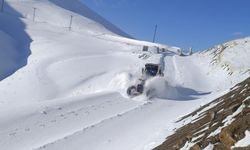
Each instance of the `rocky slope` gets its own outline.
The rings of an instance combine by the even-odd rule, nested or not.
[[[180,128],[172,135],[168,137],[164,143],[154,149],[155,150],[171,150],[184,149],[199,150],[204,149],[227,150],[233,149],[236,150],[246,150],[250,149],[250,145],[244,147],[238,146],[239,147],[234,146],[237,142],[245,137],[245,132],[250,130],[250,77],[243,82],[238,84],[233,88],[229,92],[223,96],[201,107],[195,111],[185,116],[177,122],[187,122],[184,126]]]

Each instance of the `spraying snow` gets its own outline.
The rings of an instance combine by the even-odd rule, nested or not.
[[[160,77],[156,77],[151,79],[146,83],[146,88],[151,91],[150,96],[153,97],[164,99],[180,99],[180,94],[177,89],[177,88],[172,85],[169,84],[165,79],[166,78]]]

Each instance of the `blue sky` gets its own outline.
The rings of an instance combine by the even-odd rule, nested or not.
[[[143,40],[152,41],[155,23],[158,25],[158,30],[156,38],[157,42],[184,48],[192,47],[196,50],[203,50],[211,47],[217,44],[230,40],[245,37],[250,35],[250,0],[82,0],[82,2],[102,16],[120,28],[127,33],[133,36],[134,38]]]

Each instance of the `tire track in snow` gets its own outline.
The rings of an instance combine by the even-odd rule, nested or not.
[[[96,127],[97,126],[107,122],[123,116],[130,113],[131,112],[142,109],[148,105],[150,105],[153,103],[151,102],[147,102],[143,104],[129,110],[122,113],[119,113],[113,116],[106,119],[104,119],[96,123],[83,128],[83,129],[73,132],[73,133],[53,141],[45,144],[41,146],[37,146],[37,147],[32,149],[37,150],[45,149],[48,145],[52,145],[56,143],[61,141],[66,140],[72,136],[73,136],[84,133],[84,132],[88,131],[88,130]]]
[[[59,105],[55,103],[57,105],[50,105],[46,106],[47,110],[41,110],[37,115],[37,111],[29,118],[23,122],[19,123],[6,133],[1,133],[4,138],[0,145],[0,149],[1,149],[7,146],[10,148],[13,146],[12,150],[13,149],[18,149],[11,143],[16,143],[17,140],[21,143],[18,144],[22,143],[23,149],[30,149],[44,143],[48,142],[47,139],[52,139],[52,141],[56,139],[61,136],[63,137],[68,134],[77,131],[82,130],[81,126],[88,128],[98,123],[111,117],[118,117],[124,113],[142,105],[141,103],[135,103],[129,100],[123,98],[117,93],[108,93],[103,95],[99,95],[96,97],[90,97],[84,101],[80,99],[72,102]],[[65,122],[67,124],[70,122],[75,122],[75,124],[65,126]],[[36,143],[31,144],[29,143],[33,141]],[[38,122],[36,118],[40,118]],[[42,135],[38,133],[42,131]],[[99,114],[104,114],[100,116]],[[17,139],[21,139],[21,141]],[[36,138],[29,138],[34,137]]]

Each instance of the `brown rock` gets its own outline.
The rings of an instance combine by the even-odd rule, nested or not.
[[[219,135],[219,139],[221,143],[227,147],[229,147],[233,146],[236,142],[232,137],[230,132],[225,128],[226,129],[223,129],[221,133]]]
[[[193,147],[192,146],[190,150],[201,150],[200,146],[197,144],[196,143]]]
[[[220,143],[220,144],[215,145],[214,150],[231,150],[231,149]]]

